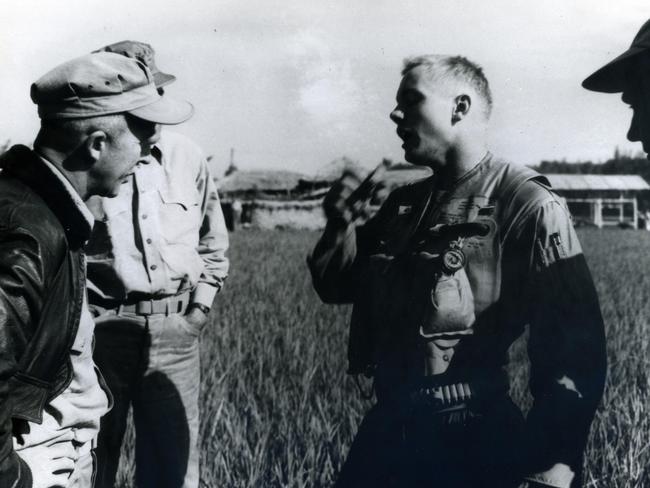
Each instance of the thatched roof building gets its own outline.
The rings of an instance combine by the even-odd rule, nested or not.
[[[252,170],[250,171],[236,171],[216,182],[221,196],[225,199],[239,198],[247,200],[257,198],[267,199],[280,198],[292,198],[300,180],[305,176],[299,173],[281,170]]]
[[[236,171],[217,182],[225,217],[229,227],[232,231],[240,224],[263,228],[284,228],[289,227],[311,229],[322,228],[325,224],[324,216],[321,209],[321,200],[333,183],[348,169],[363,176],[371,171],[346,158],[332,161],[310,177],[296,172],[276,170]],[[399,165],[385,173],[385,179],[388,190],[415,180],[425,178],[431,174],[430,169],[407,165]]]

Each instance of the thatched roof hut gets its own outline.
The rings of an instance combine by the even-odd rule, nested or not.
[[[281,198],[291,198],[300,180],[305,176],[299,173],[281,170],[252,170],[250,171],[236,171],[216,182],[221,196],[225,199],[237,198],[242,199],[262,198],[266,199]]]

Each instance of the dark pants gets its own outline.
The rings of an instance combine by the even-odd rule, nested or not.
[[[114,486],[129,407],[133,407],[136,441],[136,483],[139,488],[197,488],[199,481],[199,455],[197,442],[199,421],[198,402],[200,379],[198,331],[179,314],[140,316],[132,314],[117,315],[113,312],[96,318],[94,358],[114,396],[114,407],[102,420],[96,451],[98,466],[96,486],[100,488],[110,488]]]
[[[516,488],[521,481],[519,454],[525,421],[519,409],[506,397],[500,397],[479,412],[466,410],[442,414],[423,409],[419,410],[387,405],[375,405],[365,416],[353,443],[336,484],[336,488],[363,487],[492,488]]]

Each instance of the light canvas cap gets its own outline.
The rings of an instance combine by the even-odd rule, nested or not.
[[[61,64],[44,75],[31,86],[31,98],[38,106],[38,113],[41,119],[75,119],[122,113],[129,113],[144,120],[161,124],[179,124],[190,118],[193,113],[193,107],[189,102],[166,96],[161,96],[158,92],[151,72],[146,65],[136,59],[113,53],[99,52],[86,55]]]
[[[159,70],[155,62],[155,51],[151,45],[142,42],[125,40],[105,46],[94,52],[110,52],[137,59],[142,62],[148,67],[152,74],[157,88],[163,87],[171,83],[176,80],[175,76]]]

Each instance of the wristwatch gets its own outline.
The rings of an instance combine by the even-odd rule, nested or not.
[[[200,303],[192,303],[188,305],[188,310],[192,310],[193,308],[197,308],[206,315],[208,315],[210,311],[210,307]]]

